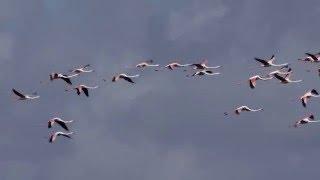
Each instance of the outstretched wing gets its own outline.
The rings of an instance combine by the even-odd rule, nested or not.
[[[70,79],[65,77],[61,77],[61,79],[65,81],[67,84],[72,85],[72,83]]]
[[[58,134],[60,135],[71,139],[72,137],[70,135],[66,134]]]
[[[123,79],[131,83],[135,83],[131,78],[127,77],[122,77]]]
[[[92,66],[89,64],[85,65],[81,68],[86,68]]]
[[[270,64],[265,60],[257,58],[254,58],[255,60],[261,63],[265,66],[268,66]]]
[[[319,60],[318,59],[316,56],[316,55],[309,53],[304,53],[309,56],[315,61]]]
[[[281,81],[286,81],[286,79],[278,74],[276,74],[278,73],[274,74],[274,77]]]
[[[79,89],[80,88],[75,88],[77,95],[80,95],[81,93]]]
[[[67,131],[69,131],[69,129],[64,122],[58,120],[54,121],[61,126],[61,127]]]
[[[301,98],[301,102],[304,108],[305,106],[306,108],[307,100],[306,98]]]
[[[249,84],[251,89],[254,89],[256,85],[256,81],[252,80],[249,80]]]
[[[14,94],[22,98],[23,98],[27,97],[13,88],[12,90]]]
[[[89,92],[87,88],[82,88],[83,91],[86,96],[89,97]]]
[[[202,69],[202,65],[200,64],[194,63],[196,64],[191,64],[191,66],[193,66],[197,68],[198,69]]]

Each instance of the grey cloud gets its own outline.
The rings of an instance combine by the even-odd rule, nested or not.
[[[294,121],[310,112],[317,114],[318,100],[312,101],[307,109],[303,109],[296,98],[310,88],[317,88],[318,79],[315,66],[295,62],[306,51],[318,52],[319,43],[317,18],[319,14],[319,1],[293,1],[289,2],[244,0],[240,1],[124,1],[74,0],[62,1],[23,1],[15,0],[0,2],[0,34],[1,86],[0,90],[2,123],[0,127],[0,179],[141,179],[269,179],[273,178],[292,179],[310,178],[318,176],[318,126],[296,129],[288,128]],[[280,62],[290,62],[295,71],[294,78],[305,80],[302,85],[283,86],[275,81],[261,82],[255,90],[249,89],[245,81],[251,74],[268,72],[254,63],[253,56],[267,57],[274,53]],[[161,64],[165,64],[175,59],[190,63],[207,57],[210,65],[222,65],[220,77],[186,78],[183,71],[139,71],[132,68],[140,60],[150,58]],[[91,63],[96,73],[83,75],[73,80],[75,84],[99,85],[100,89],[92,90],[90,99],[72,92],[64,92],[65,86],[62,80],[43,85],[38,82],[48,80],[48,74],[55,71],[64,72],[76,65]],[[47,143],[47,136],[50,131],[46,129],[46,121],[54,116],[75,120],[71,127],[76,133],[71,141],[60,139],[54,144]],[[36,91],[42,96],[38,102],[15,102],[10,93],[12,86],[29,93]],[[258,107],[263,106],[264,112],[239,116],[224,117],[223,112],[231,112],[235,106],[244,104]],[[110,82],[112,75],[121,72],[132,74],[142,74],[135,85],[120,82],[115,84]],[[313,69],[309,74],[305,69]]]

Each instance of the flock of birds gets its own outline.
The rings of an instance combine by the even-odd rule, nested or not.
[[[257,75],[252,76],[248,80],[249,87],[252,89],[256,88],[258,81],[267,81],[273,79],[277,79],[281,84],[298,83],[303,81],[301,80],[292,80],[291,78],[293,71],[288,63],[280,64],[275,64],[275,56],[273,55],[268,59],[255,58],[255,61],[261,64],[262,67],[276,67],[279,69],[266,74],[265,76]],[[52,73],[49,75],[50,81],[59,80],[59,79],[64,81],[68,87],[67,91],[74,90],[79,96],[83,93],[89,98],[89,91],[98,88],[97,86],[92,87],[81,84],[77,86],[73,86],[71,79],[81,75],[79,74],[94,72],[94,70],[90,69],[90,64],[69,70],[69,75],[61,73]],[[221,74],[214,71],[222,66],[215,66],[211,67],[207,65],[207,60],[203,60],[202,62],[190,64],[181,64],[176,61],[162,67],[166,69],[173,70],[180,68],[191,67],[195,72],[187,75],[187,77],[198,76],[213,76]],[[57,117],[48,120],[48,128],[51,128],[56,125],[60,126],[65,131],[59,131],[51,133],[49,137],[49,142],[52,143],[60,136],[68,138],[72,138],[73,131],[72,133],[68,126],[74,121],[72,120],[67,121]],[[307,108],[307,102],[312,98],[320,97],[320,96],[316,89],[311,89],[304,94],[300,98],[303,107]],[[12,91],[15,96],[17,96],[18,100],[35,100],[41,97],[35,93],[29,95],[13,88]],[[123,79],[129,83],[135,83],[134,79],[139,77],[139,74],[133,75],[122,73],[112,77],[112,82],[116,82]],[[149,68],[155,68],[154,71],[160,71],[160,69],[155,69],[161,67],[159,64],[154,64],[154,60],[147,60],[136,65],[135,67],[140,69]],[[313,113],[299,120],[294,123],[293,127],[299,127],[302,125],[310,123],[320,122],[320,121],[315,120]],[[244,105],[237,107],[234,111],[235,115],[239,115],[243,112],[258,112],[263,110],[263,108],[254,109]],[[320,53],[314,54],[306,53],[306,57],[297,60],[307,62],[320,62]],[[223,115],[230,115],[226,111]],[[320,77],[320,68],[318,71]],[[108,80],[104,79],[102,80],[106,81]]]

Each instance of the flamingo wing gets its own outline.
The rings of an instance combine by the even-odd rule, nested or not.
[[[269,66],[269,63],[265,60],[257,58],[254,58],[255,60],[261,63],[265,66]]]
[[[127,81],[131,83],[135,83],[131,78],[123,76],[122,78]]]
[[[66,77],[61,77],[61,79],[65,81],[67,84],[72,85],[72,83],[70,79]]]
[[[53,143],[54,142],[56,138],[56,134],[52,134],[51,136],[50,134],[49,141],[51,143]]]
[[[311,57],[314,61],[318,61],[318,59],[316,55],[309,53],[304,53],[307,55]]]
[[[305,106],[306,108],[307,103],[307,99],[305,98],[301,98],[301,102],[304,108]]]
[[[256,85],[256,81],[252,80],[249,80],[249,84],[251,89],[254,89]]]
[[[60,135],[71,139],[72,137],[70,135],[66,134],[58,134]]]
[[[89,92],[87,88],[82,88],[83,91],[86,96],[89,97]]]
[[[26,98],[27,97],[23,94],[19,92],[13,88],[12,90],[14,94],[22,98]]]
[[[192,66],[194,66],[198,69],[202,69],[204,67],[200,64],[192,64]]]
[[[274,74],[274,77],[281,81],[286,81],[286,79],[278,74],[276,74],[278,73]]]
[[[65,122],[61,121],[57,120],[59,121],[56,120],[55,122],[61,126],[61,127],[67,131],[69,131],[69,129],[66,124]]]
[[[85,65],[82,67],[85,68],[92,66],[89,64]]]
[[[51,128],[52,126],[52,122],[50,121],[48,121],[48,128]]]

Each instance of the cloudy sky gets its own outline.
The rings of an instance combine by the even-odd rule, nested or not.
[[[320,44],[319,30],[320,2],[316,0],[299,1],[253,0],[178,0],[174,1],[146,0],[133,1],[129,0],[0,0],[0,95],[1,99],[0,154],[0,180],[22,179],[45,180],[61,179],[166,180],[229,180],[310,179],[319,175],[320,151],[319,125],[296,129],[288,127],[297,120],[311,112],[320,118],[320,101],[315,100],[310,103],[307,109],[303,109],[297,98],[312,87],[320,90],[316,64],[304,64],[297,61],[306,52],[318,52]],[[142,60],[151,58],[163,65],[175,59],[186,63],[197,62],[206,57],[210,66],[222,65],[219,77],[186,78],[187,73],[179,70],[172,72],[166,71],[156,72],[152,70],[139,71],[131,67]],[[268,57],[275,54],[279,63],[289,62],[294,70],[294,79],[304,79],[302,84],[281,85],[277,81],[261,82],[255,90],[251,90],[245,81],[248,77],[257,73],[263,74],[273,69],[260,69],[253,57]],[[65,85],[62,81],[40,84],[40,80],[48,82],[48,74],[52,72],[67,72],[70,68],[89,63],[97,71],[74,79],[74,84],[99,85],[99,89],[93,90],[89,98],[65,91]],[[47,138],[50,132],[61,130],[57,127],[51,130],[47,130],[47,120],[57,116],[74,122],[71,127],[75,133],[72,140],[60,138],[53,144],[49,144]],[[222,113],[232,111],[235,107],[244,104],[254,107],[263,107],[265,111],[258,113],[247,113],[237,117],[233,115],[226,117]],[[11,94],[11,87],[27,93],[37,92],[41,97],[38,101],[17,102]],[[141,75],[134,85],[123,82],[113,84],[109,81],[113,75],[122,72]],[[104,83],[103,78],[109,79]]]

